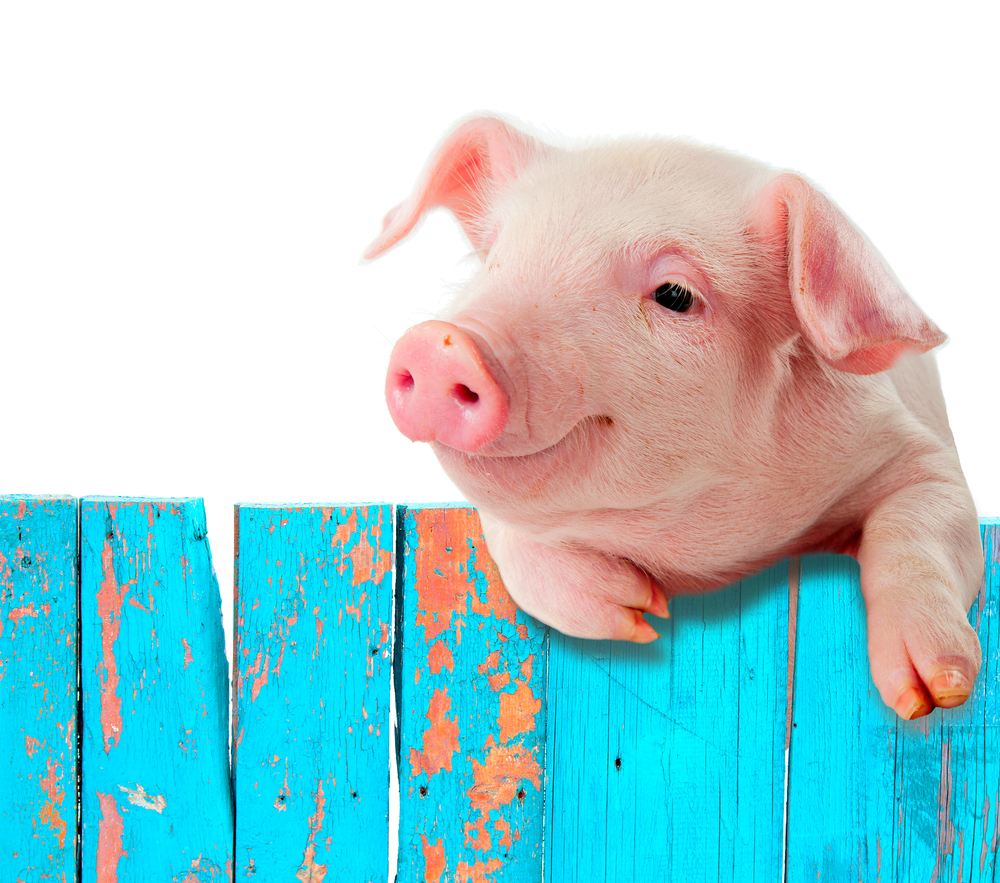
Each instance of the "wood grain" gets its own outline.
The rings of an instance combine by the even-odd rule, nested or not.
[[[123,498],[84,498],[81,502],[81,651],[83,714],[82,747],[82,880],[86,883],[168,880],[204,883],[232,878],[232,807],[227,752],[227,683],[219,591],[209,549],[203,504],[200,499],[138,500]]]
[[[0,788],[5,798],[0,804],[0,881],[56,880],[69,883],[76,880],[77,816],[77,687],[77,501],[72,498],[57,498],[0,496],[0,759]]]
[[[671,600],[671,619],[649,618],[662,639],[644,646],[573,639],[551,633],[548,706],[546,824],[546,879],[552,881],[599,880],[780,881],[787,681],[788,563],[717,593]]]
[[[391,506],[383,505],[345,507],[238,505],[235,607],[233,766],[237,807],[236,878],[263,881],[386,881],[388,870],[389,713],[394,536]]]
[[[871,679],[868,665],[864,610],[857,565],[851,558],[822,556],[803,561],[789,785],[788,881],[995,881],[998,877],[1000,790],[1000,553],[997,519],[982,525],[987,564],[983,587],[968,617],[980,636],[984,660],[971,698],[953,711],[939,709],[915,722],[902,721],[884,707]]]
[[[402,585],[397,704],[400,726],[399,779],[400,783],[399,880],[403,883],[443,883],[447,881],[538,881],[542,880],[544,755],[547,631],[515,608],[484,545],[476,511],[467,507],[400,509]]]

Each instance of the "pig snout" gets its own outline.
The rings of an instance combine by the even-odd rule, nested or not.
[[[470,335],[455,325],[440,321],[428,321],[409,329],[396,344],[391,355],[385,386],[386,401],[394,423],[403,434],[413,441],[434,441],[467,453],[472,453],[497,437],[506,426],[508,415],[508,402],[506,394],[489,369],[477,344]]]

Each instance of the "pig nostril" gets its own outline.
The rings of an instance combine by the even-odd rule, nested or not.
[[[456,384],[452,391],[453,396],[456,402],[460,404],[467,405],[475,404],[479,399],[479,395],[467,386],[463,384]]]
[[[402,372],[397,377],[397,388],[404,393],[408,393],[412,391],[415,385],[414,377],[408,372]]]

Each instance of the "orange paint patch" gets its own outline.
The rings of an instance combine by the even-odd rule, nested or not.
[[[33,758],[35,753],[42,746],[42,741],[38,739],[29,736],[25,736],[25,746],[26,752],[29,758]]]
[[[435,845],[431,845],[425,835],[421,832],[422,844],[422,851],[425,865],[424,876],[425,883],[439,883],[444,872],[446,861],[443,840],[438,838]]]
[[[317,785],[317,791],[313,794],[316,802],[316,812],[309,818],[310,834],[305,851],[302,864],[296,873],[296,879],[305,883],[323,883],[328,867],[315,861],[316,847],[315,842],[317,834],[321,831],[325,816],[325,799],[322,780],[318,780]]]
[[[487,680],[491,689],[494,691],[498,691],[507,686],[510,682],[510,676],[509,672],[505,671],[500,673],[488,676]]]
[[[185,649],[184,660],[184,670],[188,667],[193,660],[192,652],[189,644],[186,639],[182,639],[182,643]]]
[[[110,753],[111,744],[118,745],[122,731],[121,700],[117,695],[119,679],[114,647],[120,631],[122,603],[131,583],[120,588],[115,575],[113,551],[109,539],[105,537],[105,543],[101,554],[103,579],[96,598],[98,616],[101,622],[101,639],[102,653],[97,668],[97,674],[101,688],[101,712],[100,717],[106,753]]]
[[[534,757],[534,751],[526,751],[522,745],[498,746],[494,745],[490,749],[483,765],[471,758],[474,784],[466,793],[472,808],[485,812],[498,808],[513,801],[523,779],[528,779],[540,790],[540,768]],[[493,741],[489,737],[487,747]]]
[[[500,742],[506,743],[519,734],[535,730],[535,717],[541,709],[541,700],[535,698],[531,687],[527,684],[516,680],[517,687],[514,693],[500,693],[499,698],[499,713],[497,721],[500,729]]]
[[[20,623],[21,619],[25,617],[37,618],[38,614],[34,607],[34,602],[31,602],[30,604],[11,609],[8,614],[7,618],[13,621],[16,628]]]
[[[501,818],[494,822],[494,829],[501,834],[498,845],[509,852],[513,847],[513,840],[511,836],[511,831],[510,824],[505,820]]]
[[[426,717],[432,724],[423,734],[423,751],[411,747],[410,760],[412,767],[411,778],[424,772],[430,777],[444,769],[450,772],[452,755],[460,750],[458,739],[459,728],[455,719],[446,717],[451,705],[451,699],[447,694],[447,688],[436,689],[430,700],[428,713]]]
[[[96,857],[96,883],[118,883],[118,863],[126,854],[123,849],[123,821],[113,796],[97,792],[102,817],[99,823]]]
[[[380,583],[387,572],[392,568],[392,557],[389,550],[378,550],[370,542],[366,532],[362,532],[348,555],[352,563],[352,585],[357,586],[364,582]]]
[[[62,778],[62,766],[48,757],[47,762],[47,774],[39,783],[41,790],[46,794],[47,800],[40,810],[39,815],[42,823],[49,826],[56,836],[59,849],[64,849],[67,824],[59,815],[59,808],[62,804],[66,793],[57,784]]]
[[[464,845],[478,851],[489,851],[492,847],[492,840],[490,835],[485,826],[488,819],[488,813],[481,813],[478,819],[474,822],[465,822],[465,841]]]
[[[478,516],[474,510],[428,510],[414,510],[413,515],[419,542],[415,550],[415,585],[418,595],[416,622],[425,628],[424,640],[429,643],[452,626],[452,617],[466,614],[472,587],[467,569],[468,549],[466,537],[480,535]]]
[[[446,668],[449,672],[453,672],[454,668],[454,660],[452,652],[448,645],[443,641],[440,640],[432,644],[427,654],[428,665],[432,674],[440,674],[442,670]]]
[[[342,547],[349,542],[351,537],[357,531],[357,510],[352,510],[350,516],[343,522],[339,524],[331,539],[331,551],[338,551],[338,547]],[[346,510],[341,508],[340,513],[342,516],[346,514]],[[344,572],[343,566],[339,573]]]
[[[472,599],[471,608],[473,612],[484,617],[492,616],[497,619],[515,623],[518,609],[503,584],[498,570],[495,564],[489,556],[484,542],[480,542],[477,551],[477,566],[483,570],[487,580],[487,597],[485,603],[477,598]]]

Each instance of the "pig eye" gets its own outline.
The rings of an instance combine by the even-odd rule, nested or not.
[[[680,313],[686,312],[693,304],[694,298],[691,292],[678,282],[667,282],[657,288],[652,296],[658,304],[670,310]]]

